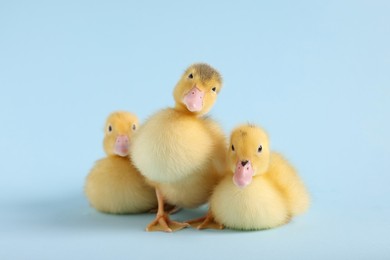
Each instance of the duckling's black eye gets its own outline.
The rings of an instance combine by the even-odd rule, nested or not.
[[[192,79],[193,78],[193,74],[192,73],[188,75],[188,78]]]
[[[136,125],[134,123],[132,127],[133,131],[137,130],[136,129]]]
[[[231,147],[232,151],[235,151],[235,148],[233,144]]]
[[[110,124],[108,127],[108,131],[111,132],[112,130],[112,126]]]
[[[258,152],[259,154],[262,150],[262,146],[261,144],[258,148]]]
[[[213,87],[212,90],[214,92],[216,92],[216,87]]]

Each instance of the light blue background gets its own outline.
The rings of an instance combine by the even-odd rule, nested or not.
[[[390,181],[390,1],[246,1],[158,1],[16,1],[0,1],[0,259],[155,259],[161,254],[161,258],[188,259],[389,259],[390,203],[389,185]],[[190,229],[172,234],[144,232],[144,227],[153,219],[153,215],[113,216],[98,213],[89,207],[82,191],[85,178],[94,161],[104,155],[102,148],[103,126],[106,116],[112,111],[122,109],[134,112],[143,120],[160,108],[173,105],[172,90],[186,66],[199,61],[206,62],[219,69],[224,78],[224,87],[211,115],[221,123],[227,133],[237,124],[249,121],[262,125],[269,132],[273,148],[281,152],[296,166],[313,195],[313,205],[307,214],[280,228],[258,232],[208,231],[200,232]],[[173,218],[181,220],[201,216],[206,210],[202,209],[181,211]]]

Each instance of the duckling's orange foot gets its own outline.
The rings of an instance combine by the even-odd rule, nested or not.
[[[210,214],[208,214],[204,217],[188,221],[186,222],[188,223],[194,228],[199,230],[206,229],[215,229],[220,230],[224,229],[224,225],[219,223],[214,220],[214,217]]]
[[[169,232],[169,233],[180,230],[189,226],[191,226],[187,223],[183,223],[170,220],[170,219],[167,213],[163,215],[157,215],[155,219],[147,226],[146,231],[150,232],[154,231],[158,231]]]

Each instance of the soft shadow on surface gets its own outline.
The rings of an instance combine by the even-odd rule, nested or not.
[[[5,213],[0,216],[2,222],[6,221],[12,225],[0,227],[0,231],[14,231],[15,229],[36,230],[43,231],[47,230],[70,231],[84,231],[91,232],[108,231],[116,232],[120,231],[127,232],[145,232],[145,227],[155,218],[155,213],[130,214],[122,215],[109,214],[100,212],[91,207],[82,192],[76,192],[59,196],[41,196],[34,198],[28,198],[8,201],[8,203],[1,206]],[[190,227],[180,232],[193,232],[201,234],[215,234],[222,233],[226,234],[245,233],[249,235],[251,233],[268,233],[277,230],[296,227],[298,226],[291,223],[276,229],[253,231],[243,231],[227,229],[220,230],[206,229],[200,231]],[[183,209],[170,216],[172,220],[183,222],[205,216],[208,210],[208,206],[204,205],[195,209]]]
[[[69,195],[55,198],[55,197],[27,199],[6,205],[7,213],[4,217],[9,219],[20,228],[45,230],[46,229],[57,229],[63,231],[81,230],[84,231],[118,231],[123,230],[124,232],[135,231],[144,232],[145,228],[155,217],[155,213],[117,215],[102,213],[97,211],[88,204],[88,202],[82,193],[77,193]],[[172,219],[178,221],[185,221],[201,217],[205,215],[207,211],[207,205],[196,209],[183,209],[171,216]],[[229,230],[206,230],[198,231],[193,229],[193,232],[201,232],[206,233],[213,232],[236,232]],[[11,227],[5,229],[11,230]]]
[[[89,206],[88,202],[82,194],[74,194],[62,197],[42,199],[31,199],[20,202],[16,202],[9,207],[8,213],[12,215],[8,216],[15,222],[17,221],[19,226],[24,226],[27,228],[41,228],[67,230],[71,231],[74,229],[87,231],[88,230],[139,230],[143,231],[148,222],[152,220],[154,214],[115,215],[107,214],[99,212]]]

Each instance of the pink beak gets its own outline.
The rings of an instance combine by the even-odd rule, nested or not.
[[[129,141],[128,137],[125,135],[119,135],[116,140],[114,148],[114,153],[117,155],[124,157],[128,155]]]
[[[187,108],[190,112],[198,112],[202,110],[203,106],[203,104],[204,92],[200,90],[195,86],[186,94],[183,100],[183,101]]]
[[[239,161],[237,162],[235,172],[233,177],[233,181],[236,186],[240,188],[244,188],[245,187],[251,183],[254,171],[250,162],[251,161],[244,160],[246,161]]]

